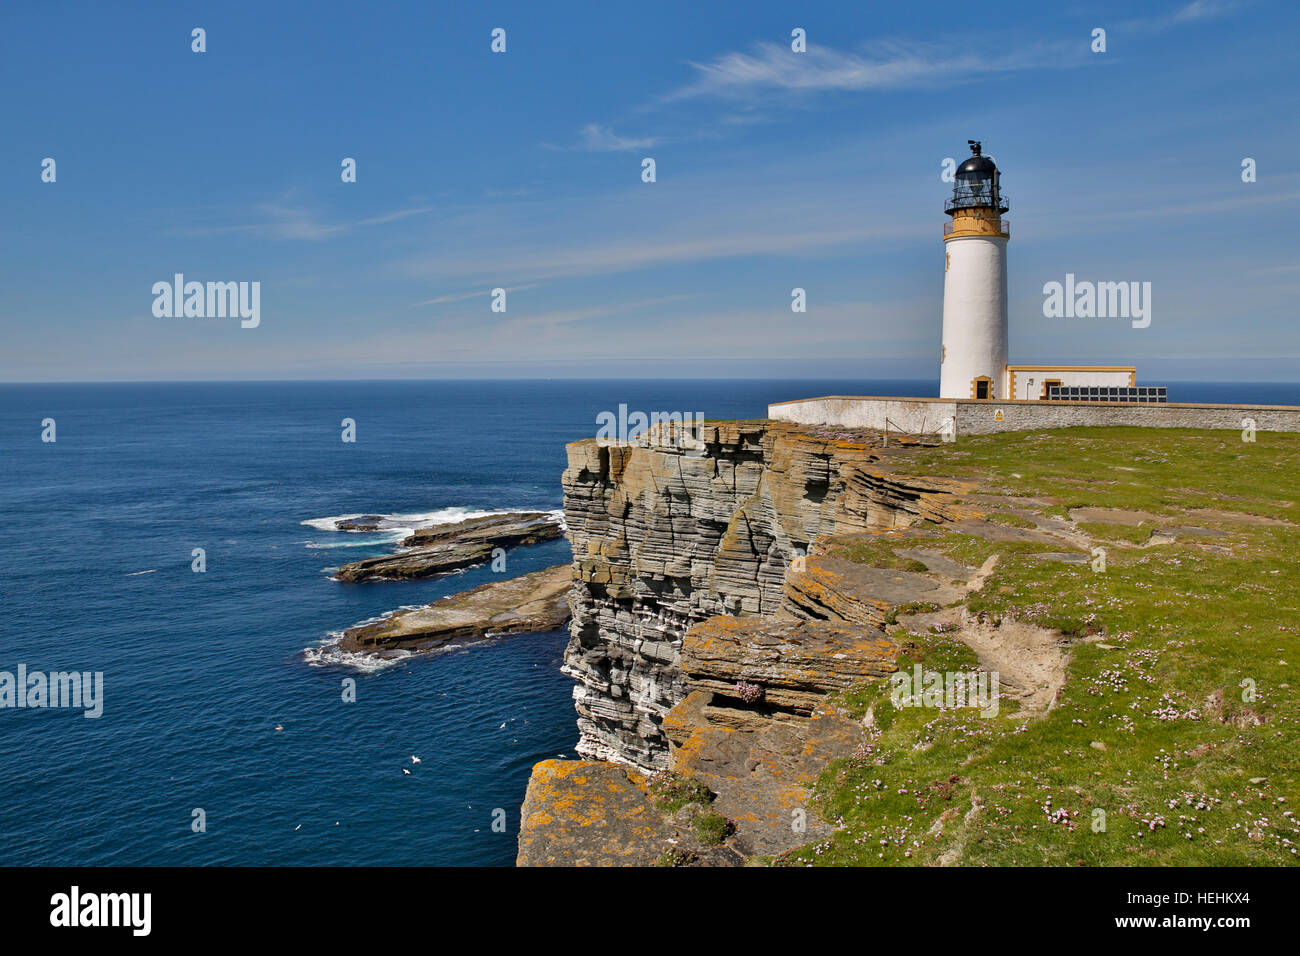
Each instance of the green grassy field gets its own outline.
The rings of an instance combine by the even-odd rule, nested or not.
[[[1015,513],[998,521],[1012,528],[1025,527],[1024,514],[1061,525],[1076,508],[1147,512],[1130,520],[1078,520],[1069,524],[1079,551],[1105,548],[1105,569],[1034,558],[1035,552],[1069,550],[1030,542],[999,543],[936,528],[928,546],[972,567],[996,553],[1000,560],[982,588],[965,599],[966,610],[995,622],[1010,619],[1061,630],[1069,663],[1056,703],[1043,714],[1025,716],[1008,700],[995,718],[970,709],[893,708],[887,684],[860,686],[845,696],[851,708],[874,719],[873,743],[827,768],[817,783],[816,808],[841,828],[832,839],[788,853],[780,863],[830,865],[1224,865],[1293,864],[1297,861],[1300,746],[1300,713],[1291,685],[1300,662],[1300,436],[1262,432],[1249,444],[1237,432],[1100,428],[978,437],[907,453],[898,466],[918,475],[950,475],[979,481],[979,494],[1002,496]],[[903,633],[905,660],[933,670],[974,670],[975,653],[949,633]],[[882,543],[840,556],[886,567],[908,567]],[[1151,534],[1160,527],[1179,530],[1171,542]]]

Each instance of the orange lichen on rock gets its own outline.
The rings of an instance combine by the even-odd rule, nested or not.
[[[716,794],[712,808],[737,824],[713,863],[780,851],[827,835],[830,827],[807,808],[807,786],[830,760],[855,752],[866,730],[828,702],[832,694],[893,673],[898,648],[882,629],[901,605],[928,602],[945,605],[959,570],[950,561],[935,574],[844,561],[827,552],[827,541],[844,535],[907,536],[924,534],[923,522],[953,522],[979,513],[966,502],[972,482],[907,474],[910,439],[858,429],[829,429],[761,421],[703,423],[689,449],[661,430],[612,448],[588,441],[571,444],[563,477],[565,518],[575,560],[570,604],[573,614],[563,671],[575,680],[580,756],[632,763],[647,772],[669,769],[693,776]],[[632,863],[652,861],[670,845],[673,860],[690,841],[688,820],[667,820],[644,789],[646,778],[620,764],[588,760],[566,770],[554,761],[540,763],[529,786],[520,841],[520,863]]]
[[[518,865],[651,865],[673,832],[650,799],[645,775],[625,766],[597,761],[568,761],[552,759],[534,765],[521,813]]]

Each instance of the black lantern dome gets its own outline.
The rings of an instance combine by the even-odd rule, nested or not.
[[[959,209],[988,209],[1000,214],[1008,210],[1010,206],[1000,190],[1000,174],[993,160],[982,155],[981,144],[977,141],[968,141],[973,154],[956,169],[953,197],[945,203],[945,212],[954,216]]]

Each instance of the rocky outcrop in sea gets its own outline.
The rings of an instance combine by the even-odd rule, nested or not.
[[[530,545],[558,538],[564,533],[564,525],[555,515],[542,512],[527,512],[481,516],[457,522],[416,529],[401,541],[401,549],[395,554],[368,558],[342,566],[335,574],[335,579],[346,582],[421,578],[444,574],[491,560],[496,549]],[[356,531],[373,530],[377,523],[367,520],[379,516],[361,516],[336,522],[337,530]]]
[[[562,627],[569,615],[567,595],[571,579],[571,566],[557,565],[546,569],[506,580],[489,582],[474,589],[449,596],[421,607],[396,613],[379,621],[351,628],[344,633],[338,646],[344,653],[381,653],[394,650],[427,651],[455,642],[490,636],[524,633],[542,633]]]

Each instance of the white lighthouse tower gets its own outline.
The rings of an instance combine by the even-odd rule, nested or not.
[[[1010,399],[1007,380],[1008,351],[1007,268],[1006,257],[1010,225],[1001,218],[1009,207],[1000,190],[999,173],[993,160],[982,155],[980,142],[969,141],[973,154],[956,169],[953,197],[945,203],[945,211],[953,220],[944,227],[945,271],[940,388],[940,397],[962,399]]]

